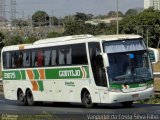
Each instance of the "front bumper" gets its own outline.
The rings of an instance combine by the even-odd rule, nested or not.
[[[142,91],[130,92],[126,93],[122,92],[109,92],[109,103],[117,103],[121,102],[130,101],[141,100],[149,98],[153,95],[153,87],[151,88],[149,88]]]

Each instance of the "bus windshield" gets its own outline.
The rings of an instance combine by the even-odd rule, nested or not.
[[[104,50],[108,55],[109,63],[109,67],[107,68],[108,76],[110,83],[117,83],[124,84],[141,82],[145,83],[147,80],[151,80],[152,78],[151,69],[150,69],[148,53],[146,50],[145,46],[143,43],[143,41],[138,39],[138,40],[112,41],[112,43],[110,42],[105,42],[103,46],[104,46]]]

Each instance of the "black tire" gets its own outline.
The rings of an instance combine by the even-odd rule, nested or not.
[[[26,97],[27,105],[29,106],[33,106],[34,104],[34,100],[33,95],[31,91],[32,90],[27,90],[26,93]]]
[[[26,105],[27,101],[26,103],[26,97],[22,90],[19,90],[17,95],[18,101],[20,105]]]
[[[133,101],[126,101],[128,102],[124,102],[120,103],[124,106],[122,107],[131,107],[133,105]]]
[[[93,106],[93,105],[90,93],[88,91],[84,91],[82,95],[82,104],[87,108],[92,108]]]

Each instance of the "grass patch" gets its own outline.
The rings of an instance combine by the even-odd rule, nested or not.
[[[160,96],[156,95],[152,96],[151,98],[143,100],[139,100],[135,102],[137,103],[146,104],[160,104]]]
[[[44,114],[30,115],[24,115],[26,114],[22,115],[14,115],[6,114],[1,117],[2,120],[29,120],[27,119],[32,120],[58,120],[56,116],[54,115],[52,115],[44,113]]]

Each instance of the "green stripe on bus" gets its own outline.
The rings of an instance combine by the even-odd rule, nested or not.
[[[22,70],[20,71],[22,76],[21,75],[22,80],[26,80],[26,74],[25,70]]]
[[[89,69],[88,66],[83,66],[83,67],[63,68],[56,68],[48,69],[44,69],[45,73],[45,78],[48,79],[81,79],[88,78],[90,77],[89,73]],[[2,72],[3,76],[3,80],[24,80],[28,79],[26,77],[27,75],[25,70],[17,70],[13,71],[4,71]],[[38,70],[39,69],[33,69],[32,72],[33,70],[34,78],[35,80],[39,80],[40,78],[40,74]]]
[[[83,74],[81,69],[79,68],[81,67],[78,67],[74,68],[64,68],[50,69],[46,69],[45,71],[46,79],[74,79],[79,78],[79,79],[83,77]],[[87,66],[86,70],[86,74],[87,74],[86,78],[89,78],[89,71]]]
[[[44,91],[43,81],[39,80],[37,82],[39,86],[39,91]]]
[[[89,75],[89,70],[87,66],[84,67],[84,68],[86,72],[87,76],[86,74],[86,78],[87,78],[91,77]]]
[[[34,79],[37,80],[39,79],[39,74],[38,70],[33,70],[34,75]]]

